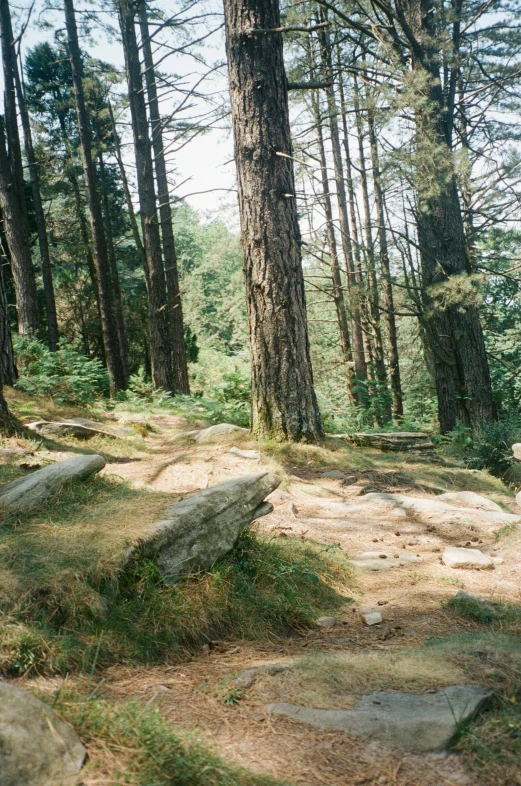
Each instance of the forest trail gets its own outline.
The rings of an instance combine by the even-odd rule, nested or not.
[[[504,510],[504,524],[500,514],[454,502],[452,511],[443,511],[435,497],[453,483],[455,490],[462,490],[462,475],[468,478],[469,490],[477,487],[472,472],[439,467],[445,486],[414,480],[414,469],[422,468],[421,458],[390,456],[387,468],[384,455],[377,469],[341,468],[347,479],[323,476],[328,467],[286,463],[283,485],[270,496],[275,510],[255,525],[273,537],[312,539],[327,548],[340,548],[356,563],[364,553],[375,551],[376,569],[354,568],[352,587],[338,588],[352,600],[337,617],[335,627],[321,628],[269,642],[213,642],[196,655],[177,665],[133,668],[113,666],[103,674],[104,692],[115,700],[144,699],[158,703],[166,718],[182,730],[196,730],[202,739],[216,746],[223,759],[294,784],[380,784],[384,786],[479,786],[475,776],[468,776],[457,753],[411,754],[370,740],[354,739],[341,732],[321,731],[266,711],[269,702],[309,698],[310,706],[337,707],[370,690],[402,688],[421,693],[458,682],[476,682],[464,670],[445,664],[443,655],[425,645],[432,637],[441,639],[476,630],[472,622],[456,618],[441,605],[461,588],[471,593],[518,603],[521,568],[512,543],[512,513],[520,512],[511,498],[494,496]],[[189,428],[184,419],[173,415],[153,415],[147,418],[153,429],[144,440],[147,449],[107,464],[104,473],[121,477],[131,485],[181,495],[200,490],[217,482],[265,468],[281,472],[281,463],[261,449],[261,460],[244,459],[229,452],[232,446],[259,449],[248,437],[212,444],[195,444],[181,435]],[[446,545],[477,547],[497,560],[493,570],[452,570],[441,563],[441,553]],[[271,675],[259,671],[247,687],[235,687],[234,680],[242,671],[272,664],[299,665],[295,680],[290,669]],[[334,662],[339,656],[351,658],[350,671],[355,675],[347,688],[337,682]],[[384,622],[370,627],[362,623],[361,612],[380,611]],[[414,502],[404,506],[377,495],[390,491]],[[85,779],[86,786],[100,786],[99,776]],[[142,420],[142,416],[130,415],[125,422]],[[496,539],[502,527],[507,540]],[[40,680],[49,688],[55,680]]]

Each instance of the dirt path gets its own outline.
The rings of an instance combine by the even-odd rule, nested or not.
[[[366,683],[383,684],[378,670],[387,659],[399,658],[406,649],[422,647],[430,636],[440,637],[473,630],[472,623],[458,622],[441,605],[462,586],[470,593],[520,602],[521,568],[515,552],[496,539],[497,530],[510,527],[514,517],[453,500],[442,510],[438,498],[419,485],[400,481],[399,473],[355,473],[346,479],[327,477],[310,465],[305,471],[287,468],[286,480],[271,497],[275,511],[260,522],[261,530],[278,538],[297,537],[330,546],[336,544],[355,562],[364,563],[366,552],[374,552],[372,569],[357,567],[351,594],[354,604],[338,617],[336,626],[268,644],[217,642],[186,663],[173,667],[133,668],[114,667],[103,674],[105,692],[117,699],[137,698],[158,701],[166,717],[182,730],[197,730],[225,759],[296,784],[380,784],[384,786],[478,786],[476,779],[467,776],[458,755],[445,753],[416,755],[335,732],[318,731],[288,719],[272,716],[266,710],[267,703],[296,689],[280,674],[259,679],[226,702],[234,678],[246,669],[269,664],[342,656],[357,657],[357,669],[367,662]],[[187,427],[182,418],[164,415],[148,418],[155,430],[146,437],[146,451],[133,455],[132,460],[109,463],[104,472],[117,475],[136,486],[182,495],[261,468],[280,469],[272,458],[244,459],[229,453],[232,443],[242,448],[257,448],[246,440],[200,446],[178,436]],[[455,572],[441,563],[441,555],[445,545],[472,546],[497,559],[493,570]],[[380,611],[384,622],[371,628],[362,623],[361,611]],[[400,501],[380,495],[388,491],[401,495]],[[333,694],[328,698],[333,707],[338,697]],[[101,783],[92,779],[87,786]]]

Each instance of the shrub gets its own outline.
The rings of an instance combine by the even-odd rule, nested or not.
[[[20,375],[15,387],[30,395],[48,396],[58,404],[80,405],[90,403],[94,399],[108,394],[108,376],[100,360],[88,358],[73,345],[62,338],[58,352],[52,352],[41,342],[36,339],[28,339],[14,336],[14,341]]]

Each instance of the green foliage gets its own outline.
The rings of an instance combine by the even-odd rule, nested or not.
[[[163,662],[184,650],[191,650],[214,638],[264,639],[311,626],[316,617],[349,601],[333,588],[338,581],[349,582],[351,574],[347,561],[337,549],[290,541],[281,542],[263,539],[246,529],[232,551],[209,571],[186,576],[173,585],[164,583],[154,562],[138,558],[121,573],[93,572],[91,553],[79,553],[74,563],[54,564],[55,573],[62,576],[59,590],[45,590],[45,582],[40,581],[38,590],[1,602],[0,609],[3,616],[0,638],[0,670],[8,674],[41,673],[64,673],[71,670],[89,670],[95,653],[97,664],[104,667],[116,662],[139,663]],[[37,560],[49,561],[49,554],[36,554],[31,562],[20,552],[19,557],[33,574],[43,573]]]
[[[448,451],[463,459],[470,468],[479,469],[486,469],[499,476],[503,476],[514,463],[512,445],[521,440],[521,415],[514,413],[504,413],[497,422],[485,422],[473,432],[469,428],[458,422],[457,428],[447,436]]]
[[[52,706],[62,717],[73,725],[81,738],[89,747],[91,771],[102,770],[104,783],[112,785],[126,783],[135,786],[276,786],[276,782],[268,777],[252,774],[242,769],[224,764],[215,754],[208,751],[194,735],[180,739],[158,709],[147,704],[145,708],[137,702],[116,703],[91,696],[83,697],[80,693],[60,690],[53,698]],[[110,755],[108,769],[105,755],[108,751]]]
[[[14,341],[20,375],[15,387],[26,393],[33,395],[49,396],[58,404],[88,404],[108,393],[108,379],[106,371],[99,359],[86,357],[73,345],[62,338],[59,350],[53,354],[42,342],[35,339],[25,339],[15,335]]]
[[[233,402],[250,404],[251,400],[251,380],[237,368],[232,372],[224,373],[220,382],[213,386],[212,390],[213,396],[216,400],[224,403]]]

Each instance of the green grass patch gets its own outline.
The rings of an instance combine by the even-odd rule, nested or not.
[[[128,702],[121,705],[91,696],[86,698],[77,693],[62,691],[54,696],[53,707],[62,717],[73,725],[84,743],[89,746],[89,759],[84,772],[95,777],[102,777],[106,786],[119,786],[124,783],[133,786],[278,786],[283,784],[268,777],[251,773],[243,769],[224,764],[216,754],[200,742],[195,734],[179,736],[165,720],[157,708],[135,702]]]
[[[450,606],[458,614],[472,620],[482,628],[481,632],[452,637],[446,640],[430,642],[430,647],[448,662],[452,662],[464,671],[468,682],[477,683],[492,691],[492,701],[487,710],[475,719],[461,726],[452,744],[452,748],[462,753],[473,782],[478,782],[484,786],[495,786],[501,784],[512,786],[519,783],[521,755],[521,609],[513,604],[473,602],[459,598],[457,603]]]
[[[455,596],[446,602],[445,607],[461,617],[485,626],[493,625],[496,630],[507,633],[515,633],[521,636],[521,607],[515,604],[483,600],[470,596],[463,595],[459,597]]]
[[[128,487],[125,483],[98,476],[82,484],[64,487],[50,504],[32,512],[7,515],[0,529],[0,670],[5,674],[65,673],[71,670],[89,670],[95,652],[100,667],[118,663],[158,663],[178,657],[184,651],[192,651],[211,638],[265,639],[308,627],[316,617],[347,602],[340,589],[351,581],[351,571],[339,548],[326,548],[303,541],[263,539],[251,531],[245,531],[233,551],[209,571],[189,575],[171,586],[164,583],[153,561],[138,561],[121,572],[122,556],[158,516],[172,496]]]

